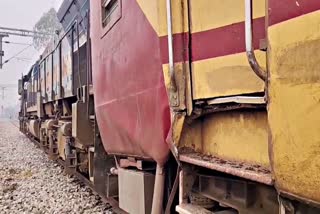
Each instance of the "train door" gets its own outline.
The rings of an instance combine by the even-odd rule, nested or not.
[[[193,99],[198,100],[209,99],[221,97],[230,97],[239,95],[262,94],[265,86],[263,81],[257,77],[249,65],[245,50],[245,0],[227,0],[223,1],[217,0],[189,0],[190,39],[190,50],[191,72]],[[265,0],[253,0],[253,35],[254,39],[253,43],[256,56],[260,65],[266,68],[266,52],[264,51],[263,42],[266,37],[265,28]]]
[[[60,45],[58,45],[58,47],[54,50],[53,55],[53,95],[54,99],[58,99],[61,98],[60,95],[60,80],[61,76],[60,65]]]
[[[72,32],[69,32],[67,36],[61,40],[61,66],[62,64],[61,71],[61,80],[62,90],[61,88],[62,97],[68,97],[73,96],[73,77],[72,52],[73,52],[71,44],[72,38]]]
[[[52,63],[52,54],[50,54],[46,59],[46,101],[52,101],[52,85],[53,81],[52,70],[53,72],[52,66],[53,68]]]
[[[40,64],[40,86],[42,101],[45,101],[46,93],[46,72],[45,74],[46,66],[46,60],[43,60]]]

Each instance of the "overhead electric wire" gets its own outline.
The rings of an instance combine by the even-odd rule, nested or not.
[[[9,59],[4,61],[3,65],[9,63],[11,60],[15,58],[26,50],[32,46],[32,44],[29,45],[17,53],[13,56],[9,58]]]
[[[31,62],[31,59],[25,58],[15,57],[13,58],[19,61],[27,62]]]
[[[1,42],[7,44],[20,45],[32,45],[29,43],[25,43],[13,42],[7,41],[3,41]]]
[[[15,59],[22,60],[29,60],[29,61],[33,59],[29,58],[23,57],[15,57]]]

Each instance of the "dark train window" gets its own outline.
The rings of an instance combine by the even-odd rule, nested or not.
[[[121,17],[121,0],[101,0],[102,5],[101,10],[101,18],[102,22],[103,34],[104,35],[112,28]]]

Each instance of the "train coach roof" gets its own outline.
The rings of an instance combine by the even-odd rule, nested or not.
[[[64,0],[57,14],[58,18],[64,29],[65,30],[69,28],[76,19],[79,14],[83,19],[86,13],[89,9],[89,0]]]
[[[29,71],[27,75],[30,76],[32,75],[33,76],[37,74],[39,69],[38,70],[39,64],[38,60],[35,64],[33,64],[29,70]]]

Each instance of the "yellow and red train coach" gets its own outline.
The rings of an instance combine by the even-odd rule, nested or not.
[[[86,176],[101,193],[109,198],[118,200],[120,208],[130,213],[169,213],[175,211],[185,213],[319,213],[320,199],[319,116],[320,111],[318,81],[320,27],[320,1],[316,0],[100,0],[64,1],[58,15],[64,26],[71,26],[51,54],[51,58],[40,61],[40,82],[37,93],[42,94],[42,100],[37,102],[37,106],[22,111],[22,130],[37,139],[53,158],[65,160],[67,169],[73,173],[79,172]],[[50,67],[54,75],[46,79],[43,75]],[[78,9],[80,16],[71,16]],[[71,17],[78,17],[74,22],[70,21]],[[45,81],[52,89],[43,86]],[[84,11],[84,4],[91,10]],[[83,25],[82,34],[78,31]]]

